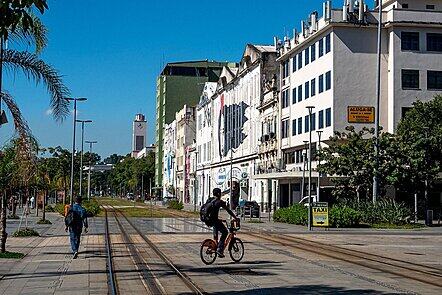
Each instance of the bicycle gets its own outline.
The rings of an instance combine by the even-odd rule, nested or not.
[[[232,220],[229,229],[229,233],[225,241],[226,248],[228,249],[230,257],[233,261],[237,263],[241,261],[244,255],[244,247],[243,243],[240,239],[236,237],[236,233],[240,228],[240,223],[238,219],[238,221]],[[218,242],[215,236],[214,239],[207,239],[202,242],[200,250],[200,256],[203,263],[207,265],[214,263],[218,255],[216,251],[218,246]],[[225,219],[224,221],[228,227],[227,221]]]

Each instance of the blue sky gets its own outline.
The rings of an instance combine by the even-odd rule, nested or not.
[[[95,122],[86,128],[86,140],[98,140],[95,150],[104,158],[112,153],[125,154],[131,151],[131,123],[136,113],[141,112],[147,114],[148,126],[148,143],[154,143],[156,77],[163,63],[174,61],[209,59],[223,61],[238,61],[246,43],[271,44],[275,35],[283,37],[285,30],[291,34],[293,27],[299,28],[300,21],[312,11],[317,10],[322,14],[322,0],[260,1],[240,1],[226,0],[222,1],[134,0],[126,1],[106,0],[77,0],[73,1],[49,0],[49,9],[42,18],[49,30],[49,45],[42,55],[44,60],[59,70],[64,76],[64,80],[74,96],[88,97],[88,102],[79,103],[79,119],[90,119]],[[14,73],[7,72],[3,87],[15,97],[32,130],[42,146],[56,146],[71,147],[72,129],[72,117],[68,117],[62,124],[56,123],[49,114],[49,97],[43,87],[27,82],[20,72]],[[10,124],[0,128],[0,143],[5,143],[13,132]],[[343,1],[333,1],[334,7]]]

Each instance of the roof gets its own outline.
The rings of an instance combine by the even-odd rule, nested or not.
[[[271,45],[256,45],[252,44],[250,45],[254,47],[261,52],[276,52],[276,47]]]

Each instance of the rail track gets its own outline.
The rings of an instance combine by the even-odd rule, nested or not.
[[[183,272],[146,236],[126,217],[122,211],[111,206],[109,207],[112,209],[105,208],[106,224],[108,224],[107,218],[107,213],[112,213],[120,230],[122,238],[127,247],[135,265],[140,273],[140,277],[147,291],[153,294],[168,294],[167,292],[155,274],[155,271],[150,267],[149,263],[158,267],[158,261],[155,263],[151,262],[153,256],[156,255],[158,259],[162,261],[164,265],[168,270],[173,272],[187,288],[186,292],[180,291],[182,293],[205,294],[204,290],[200,287],[187,275]],[[141,245],[136,245],[136,244],[128,233],[130,231],[135,232],[145,242]],[[109,294],[120,294],[117,283],[118,279],[118,276],[114,276],[117,278],[114,282],[116,293],[111,293],[112,288],[111,284],[113,283],[109,279]],[[150,252],[149,259],[144,258],[142,254],[147,251]],[[106,240],[109,239],[109,234],[107,230],[106,236]],[[111,277],[110,272],[107,277]]]
[[[341,247],[282,234],[277,235],[269,232],[258,233],[254,232],[249,228],[244,234],[257,238],[272,242],[289,248],[296,249],[326,257],[335,259],[360,266],[371,269],[391,274],[414,281],[437,287],[442,287],[442,270],[434,267],[402,260]]]
[[[365,252],[341,247],[320,242],[313,241],[303,238],[295,237],[285,234],[276,234],[267,231],[259,232],[255,232],[252,228],[245,226],[241,227],[245,230],[241,233],[246,235],[265,240],[290,248],[296,249],[326,257],[335,259],[367,268],[391,274],[414,281],[437,287],[442,287],[442,270],[438,268],[430,266],[375,254]],[[186,223],[191,223],[196,226],[203,227],[205,226],[193,221],[185,220],[179,219]]]

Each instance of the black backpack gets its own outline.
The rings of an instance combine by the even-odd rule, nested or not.
[[[213,226],[214,222],[213,218],[214,212],[214,201],[216,200],[215,198],[211,198],[207,200],[207,201],[200,209],[200,220],[206,224],[208,226]]]
[[[77,212],[71,209],[70,208],[65,218],[65,225],[68,227],[75,227],[82,223],[81,217]]]

